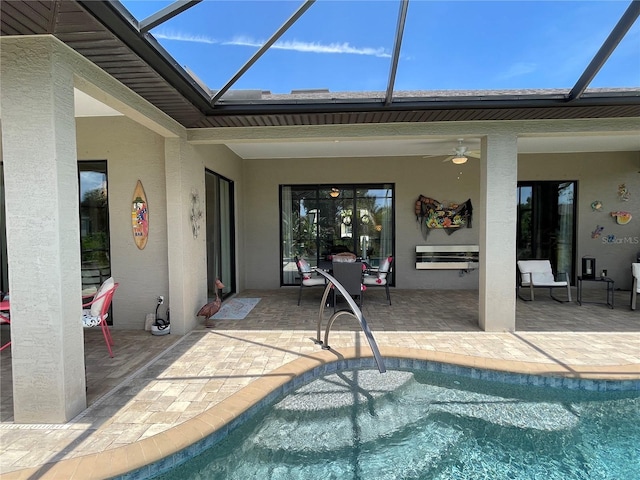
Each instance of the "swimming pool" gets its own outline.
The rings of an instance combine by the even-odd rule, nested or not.
[[[638,382],[597,381],[509,374],[437,364],[419,365],[414,361],[413,368],[390,369],[385,375],[369,369],[345,370],[338,368],[319,377],[311,374],[298,381],[295,390],[256,410],[227,435],[221,435],[202,453],[186,461],[186,455],[173,459],[173,468],[154,479],[304,479],[308,478],[367,479],[483,479],[638,479],[637,466],[640,462],[640,396]],[[407,367],[401,361],[396,367]]]

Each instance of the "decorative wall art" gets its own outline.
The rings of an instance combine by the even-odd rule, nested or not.
[[[630,197],[630,193],[626,186],[626,184],[622,183],[624,184],[619,184],[618,189],[618,198],[622,201],[628,201]]]
[[[471,228],[472,218],[472,205],[470,199],[461,204],[453,203],[446,205],[434,199],[420,195],[415,203],[415,208],[416,220],[420,222],[421,228],[425,237],[429,229],[444,229],[447,234],[450,235],[457,230],[464,227]]]
[[[616,222],[617,224],[621,225],[625,225],[629,223],[631,221],[632,217],[631,213],[624,211],[614,211],[616,212],[611,212],[611,216],[616,218]]]
[[[601,210],[603,206],[602,202],[598,200],[596,200],[591,203],[591,207],[593,211],[601,211]]]
[[[144,189],[140,180],[138,180],[133,194],[132,203],[131,216],[133,237],[136,245],[140,250],[144,249],[147,243],[149,228],[149,215],[147,201]]]
[[[199,196],[199,193],[197,189],[193,189],[191,193],[191,198],[190,217],[193,236],[195,240],[198,237],[200,228],[200,221],[203,217],[203,213]]]
[[[595,229],[592,231],[591,236],[592,239],[596,239],[600,237],[604,228],[603,226],[597,225]]]

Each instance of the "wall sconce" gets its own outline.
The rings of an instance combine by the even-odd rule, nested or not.
[[[335,188],[331,188],[331,190],[329,194],[332,198],[336,198],[338,197],[340,193],[339,189]]]

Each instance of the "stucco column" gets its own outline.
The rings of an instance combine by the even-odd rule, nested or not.
[[[515,331],[515,294],[517,194],[517,139],[515,134],[493,134],[482,140],[481,171],[480,237],[479,306],[479,327],[486,331]]]
[[[14,38],[3,37],[0,45],[3,159],[5,168],[7,239],[11,316],[14,415],[16,423],[64,423],[86,408],[83,330],[81,319],[81,286],[79,232],[79,211],[73,85],[73,76],[65,61],[70,50],[52,37]]]
[[[169,299],[171,315],[171,333],[182,335],[190,331],[198,325],[199,320],[196,315],[200,307],[207,302],[205,199],[204,164],[195,154],[192,148],[183,138],[167,138],[165,142],[165,167],[166,179],[169,293]],[[195,235],[192,226],[192,198],[195,193],[198,197],[194,209],[202,211],[202,217],[195,219],[201,227]]]

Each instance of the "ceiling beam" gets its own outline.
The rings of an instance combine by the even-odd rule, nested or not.
[[[633,25],[640,14],[640,0],[633,0],[612,31],[574,86],[567,97],[567,101],[573,101],[579,98],[583,93],[618,45],[632,25]]]

